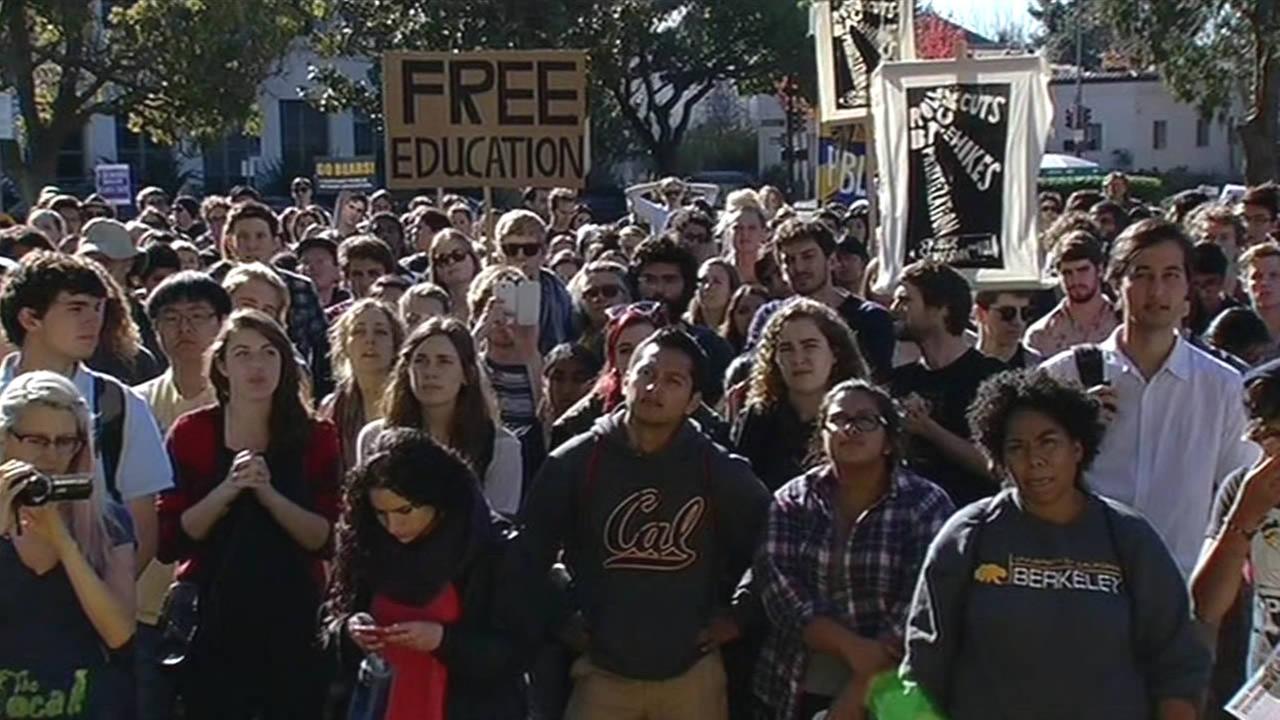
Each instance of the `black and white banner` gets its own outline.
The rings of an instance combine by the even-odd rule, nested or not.
[[[914,59],[913,0],[820,0],[813,5],[819,84],[821,122],[829,124],[863,119],[869,114],[871,75],[881,62]]]
[[[1033,283],[1041,277],[1035,234],[1037,178],[1040,159],[1052,124],[1052,107],[1048,90],[1049,68],[1040,57],[886,63],[875,73],[872,86],[874,135],[879,162],[879,195],[882,212],[881,284],[891,284],[906,264],[925,258],[943,261],[963,271],[977,285]]]

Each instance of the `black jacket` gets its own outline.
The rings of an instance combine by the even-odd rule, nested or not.
[[[472,555],[473,559],[454,581],[460,597],[461,616],[458,622],[446,626],[441,646],[434,654],[449,670],[447,716],[450,720],[523,720],[528,716],[524,675],[544,631],[547,594],[542,588],[527,588],[528,575],[513,567],[514,557],[509,551],[519,534],[510,522],[494,515],[492,530]],[[338,652],[344,686],[351,687],[363,656],[345,631],[348,615],[336,616],[326,612],[323,621],[327,643]],[[356,608],[367,611],[371,604],[373,593],[367,589],[357,594]]]

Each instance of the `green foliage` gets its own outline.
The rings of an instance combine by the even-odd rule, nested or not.
[[[1060,193],[1064,200],[1072,193],[1079,190],[1095,190],[1100,191],[1105,177],[1105,172],[1093,175],[1083,175],[1056,177],[1042,177],[1038,179],[1038,190],[1043,191],[1052,191]],[[1130,191],[1133,196],[1153,204],[1158,204],[1166,195],[1163,180],[1158,177],[1142,175],[1129,175]]]
[[[1126,51],[1137,59],[1139,66],[1154,66],[1177,98],[1198,106],[1204,114],[1224,118],[1233,112],[1233,102],[1241,102],[1247,118],[1239,126],[1246,156],[1246,173],[1253,182],[1273,177],[1276,171],[1277,105],[1280,101],[1280,11],[1275,0],[1094,0],[1101,18],[1112,29]]]
[[[23,160],[16,173],[28,199],[35,187],[51,178],[58,148],[94,114],[125,116],[131,130],[148,133],[158,144],[174,144],[180,139],[210,140],[231,130],[253,125],[257,90],[296,38],[309,32],[317,16],[316,0],[139,0],[118,4],[105,24],[96,14],[99,4],[85,1],[7,0],[0,2],[0,89],[14,91],[19,101]]]
[[[1089,71],[1101,68],[1101,56],[1116,42],[1112,29],[1098,13],[1097,0],[1034,0],[1029,10],[1030,15],[1040,24],[1040,31],[1032,40],[1045,54],[1052,63],[1076,65],[1077,25],[1082,22],[1081,45],[1082,66]]]
[[[682,177],[709,170],[731,170],[756,174],[758,165],[758,144],[756,132],[748,128],[717,128],[707,125],[701,125],[689,131],[683,143],[676,167],[677,173]]]
[[[798,75],[811,87],[814,74],[812,46],[807,37],[808,10],[795,0],[514,0],[328,0],[326,20],[312,41],[324,62],[311,69],[312,99],[324,111],[358,107],[375,117],[380,115],[380,91],[376,78],[350,78],[334,64],[339,58],[377,59],[383,51],[398,49],[571,48],[586,49],[590,58],[593,123],[593,160],[597,165],[644,151],[663,173],[675,167],[678,148],[690,126],[695,106],[720,82],[733,81],[746,92],[769,91],[773,80],[788,72]]]

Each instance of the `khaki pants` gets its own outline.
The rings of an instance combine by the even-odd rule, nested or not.
[[[728,707],[725,670],[718,652],[705,656],[682,675],[662,681],[646,681],[626,678],[598,668],[585,655],[575,662],[571,671],[574,687],[564,720],[728,720]]]

